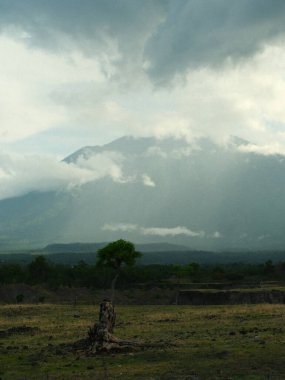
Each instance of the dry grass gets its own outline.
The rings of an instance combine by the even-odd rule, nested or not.
[[[39,332],[12,335],[0,338],[0,376],[1,380],[32,379],[150,379],[259,379],[285,379],[285,369],[283,362],[285,351],[285,329],[284,324],[285,306],[277,305],[203,306],[199,307],[185,306],[130,306],[117,308],[118,320],[116,335],[124,339],[166,343],[164,348],[151,348],[143,351],[101,356],[87,356],[82,353],[65,353],[60,350],[60,344],[74,341],[85,337],[88,329],[98,318],[98,306],[79,306],[75,309],[67,305],[17,305],[0,307],[0,331],[17,326],[39,327]],[[177,345],[167,346],[168,341]]]

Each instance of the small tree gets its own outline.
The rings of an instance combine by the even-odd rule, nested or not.
[[[141,253],[136,251],[133,243],[121,239],[114,242],[110,243],[104,247],[98,250],[97,257],[97,266],[102,267],[104,266],[113,268],[115,271],[115,275],[111,283],[111,299],[113,303],[115,292],[115,286],[121,270],[123,266],[133,266],[135,263],[137,258],[141,257]]]

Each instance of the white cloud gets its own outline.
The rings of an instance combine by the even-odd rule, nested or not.
[[[1,29],[0,39],[1,59],[0,86],[0,148],[19,150],[24,143],[33,152],[49,152],[58,140],[58,134],[64,142],[63,154],[87,144],[94,145],[104,143],[124,135],[167,137],[173,136],[193,142],[197,136],[209,136],[220,142],[227,135],[237,135],[254,143],[242,149],[262,154],[285,153],[285,111],[283,99],[285,91],[285,50],[283,40],[271,40],[262,28],[262,49],[256,44],[246,57],[237,64],[230,60],[218,70],[209,57],[200,65],[187,65],[194,57],[188,54],[193,47],[187,45],[185,60],[178,74],[184,72],[183,81],[173,74],[178,58],[172,55],[167,68],[172,79],[172,87],[155,88],[142,67],[144,61],[159,63],[159,56],[152,50],[147,52],[148,57],[144,57],[144,49],[149,42],[153,46],[160,42],[155,32],[159,27],[159,34],[163,42],[170,32],[171,41],[177,42],[177,30],[164,30],[163,23],[170,26],[174,19],[176,6],[168,8],[164,3],[150,2],[145,6],[136,1],[136,7],[131,7],[129,16],[141,26],[125,24],[123,17],[130,4],[121,1],[116,12],[110,5],[102,3],[103,13],[96,14],[98,25],[91,22],[87,8],[77,5],[76,9],[63,10],[63,4],[43,6],[45,21],[56,27],[49,29],[47,24],[39,25],[33,23],[40,8],[32,7],[23,16],[15,5],[15,14],[20,15],[21,25]],[[86,34],[85,25],[76,32],[67,18],[68,11],[75,21],[78,12],[84,16],[93,34]],[[159,45],[159,55],[165,47],[167,56],[175,46]],[[126,46],[124,37],[129,36],[130,27],[132,31],[131,45]],[[228,40],[220,39],[221,47],[232,48]],[[138,13],[138,9],[146,15],[148,29]],[[179,30],[189,32],[191,25],[186,24],[180,25]],[[173,157],[191,154],[190,150],[183,152],[173,152]],[[150,150],[148,154],[166,155],[163,150]],[[216,24],[218,37],[222,36],[221,23]],[[114,167],[113,177],[121,177],[120,172]],[[254,29],[255,41],[259,41],[259,33]],[[38,136],[47,132],[50,136],[39,139]],[[222,10],[231,9],[224,1]],[[110,29],[102,27],[106,19]],[[204,34],[200,35],[190,36],[198,40]],[[0,14],[0,21],[5,24],[5,19]],[[217,13],[210,16],[215,22]],[[247,9],[244,2],[240,9]],[[260,26],[265,26],[262,17]],[[65,19],[64,25],[58,21]],[[205,51],[199,49],[198,55]],[[236,22],[235,29],[240,30]],[[127,50],[135,48],[133,53]],[[55,10],[60,7],[60,14]],[[225,26],[230,30],[230,23]],[[77,38],[72,38],[74,32]]]
[[[219,71],[206,68],[188,71],[186,83],[176,82],[171,89],[158,89],[154,92],[150,82],[145,78],[135,89],[130,86],[122,87],[103,73],[103,64],[93,56],[84,56],[78,51],[74,50],[57,55],[50,52],[28,48],[24,43],[2,34],[0,38],[0,48],[2,52],[0,79],[0,144],[4,146],[23,139],[28,139],[44,131],[60,131],[66,136],[65,141],[72,140],[72,146],[77,142],[78,149],[89,138],[92,145],[103,141],[107,142],[122,135],[148,136],[185,138],[192,143],[197,136],[210,136],[219,141],[229,135],[237,135],[260,145],[273,145],[278,141],[280,152],[285,146],[285,112],[282,99],[285,92],[285,50],[283,46],[267,46],[264,51],[237,66],[227,66]],[[163,155],[164,151],[149,151],[149,154],[159,153]],[[34,144],[37,151],[41,148]]]
[[[133,179],[129,177],[125,177],[123,174],[122,168],[121,166],[124,160],[124,156],[118,152],[107,151],[103,153],[95,154],[87,158],[82,157],[84,156],[79,156],[77,160],[76,159],[76,164],[79,168],[86,169],[92,172],[92,173],[96,173],[96,178],[102,178],[106,176],[110,176],[115,182],[119,182],[123,183],[133,181]]]
[[[108,224],[107,222],[102,228],[102,230],[106,231],[110,231],[114,232],[118,231],[127,232],[132,232],[137,230],[138,228],[139,227],[135,224],[125,223],[112,223]]]
[[[176,227],[169,228],[163,227],[158,227],[142,228],[141,230],[142,234],[146,235],[163,236],[174,236],[183,235],[191,237],[197,237],[201,238],[205,236],[205,232],[203,231],[193,231],[190,229],[186,227],[182,226],[178,226]]]
[[[101,154],[96,155],[89,159],[85,160],[80,158],[76,164],[59,161],[52,157],[35,155],[28,156],[0,154],[0,199],[3,199],[22,195],[32,191],[65,191],[89,182],[95,181],[108,176],[112,178],[115,182],[125,182],[129,180],[123,176],[121,167],[115,161],[115,157],[105,156]]]
[[[160,147],[156,146],[152,146],[148,148],[145,154],[148,157],[154,157],[167,158],[168,156],[167,152],[163,151]]]
[[[197,140],[196,142],[194,137],[193,137],[190,144],[182,148],[164,150],[162,149],[158,146],[153,146],[147,149],[145,156],[150,157],[157,157],[167,159],[165,158],[179,159],[190,156],[195,152],[201,150],[201,146],[200,148]]]
[[[11,38],[5,35],[0,35],[1,64],[0,81],[0,130],[1,142],[5,141],[11,142],[31,136],[42,131],[62,125],[70,120],[69,111],[51,99],[51,94],[54,89],[69,83],[78,83],[87,81],[101,84],[105,80],[96,61],[83,57],[77,52],[70,53],[68,56],[64,56],[52,54],[42,51],[30,49],[22,43]]]
[[[144,174],[142,175],[143,183],[144,185],[150,187],[154,187],[156,186],[154,181],[151,178],[151,177],[146,174]]]
[[[184,235],[190,237],[194,237],[201,238],[205,237],[205,231],[194,231],[186,227],[181,226],[166,228],[168,227],[142,227],[136,224],[126,223],[106,223],[102,228],[102,230],[116,232],[116,231],[127,232],[137,232],[143,235],[159,236],[163,237],[170,236],[172,237],[180,235]]]
[[[220,239],[224,236],[218,231],[215,231],[213,234],[209,235],[210,238],[216,239]]]
[[[275,155],[285,155],[285,146],[280,144],[279,142],[269,144],[265,145],[258,145],[252,144],[242,145],[238,147],[239,152],[249,153],[253,153],[266,156]]]
[[[270,236],[269,234],[264,234],[266,235],[261,235],[257,237],[257,239],[258,241],[262,241],[271,237]]]
[[[185,138],[190,144],[198,137],[210,137],[219,143],[229,136],[238,136],[255,144],[264,145],[279,143],[281,148],[285,147],[285,109],[282,101],[285,90],[285,79],[283,74],[285,69],[285,49],[282,45],[277,46],[267,46],[265,50],[248,60],[242,62],[237,66],[229,65],[218,71],[207,68],[193,70],[188,72],[186,80],[183,85],[178,81],[169,89],[157,89],[153,92],[147,81],[134,92],[129,88],[128,96],[123,98],[118,94],[118,103],[123,103],[128,111],[127,122],[121,130],[129,135],[144,136],[154,136],[161,138],[172,136],[176,138]],[[147,154],[165,156],[164,151],[153,148]]]

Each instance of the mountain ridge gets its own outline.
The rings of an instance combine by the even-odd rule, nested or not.
[[[78,253],[89,252],[97,252],[97,250],[103,247],[109,243],[107,242],[102,242],[100,243],[70,243],[62,244],[64,243],[51,244],[44,247],[41,251],[45,253],[67,253],[74,252]],[[168,243],[162,243],[151,243],[143,244],[135,243],[136,249],[141,252],[153,252],[153,251],[157,252],[178,251],[189,251],[189,247],[185,247],[180,245],[176,245]]]

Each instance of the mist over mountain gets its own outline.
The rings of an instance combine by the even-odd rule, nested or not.
[[[124,137],[103,146],[90,146],[82,148],[64,159],[65,164],[98,172],[95,178],[64,190],[41,192],[34,191],[22,196],[0,200],[0,242],[2,246],[43,246],[50,243],[87,242],[111,241],[120,238],[128,239],[137,243],[164,242],[183,245],[193,249],[225,250],[246,249],[282,249],[285,245],[284,227],[285,223],[285,158],[280,155],[267,155],[259,153],[258,148],[248,142],[238,138],[232,138],[225,144],[218,144],[209,139],[201,138],[188,142],[186,140],[169,138],[165,139]]]

